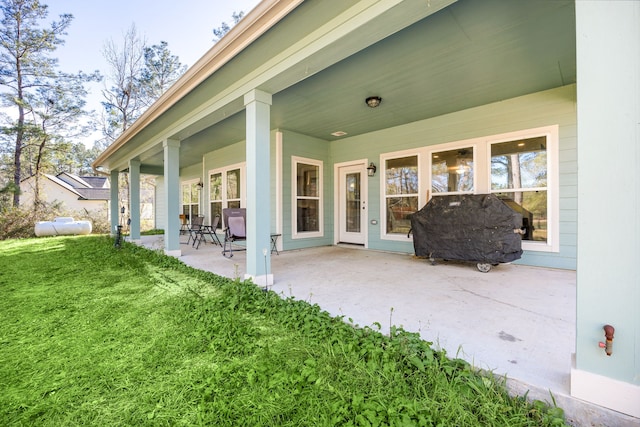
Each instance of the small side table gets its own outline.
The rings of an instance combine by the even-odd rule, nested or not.
[[[277,241],[281,234],[272,234],[270,235],[271,241],[271,253],[275,252],[278,256],[279,254],[279,252],[277,248]]]

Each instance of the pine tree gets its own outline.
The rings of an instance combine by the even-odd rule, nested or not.
[[[87,75],[81,72],[74,74],[63,73],[57,70],[58,60],[50,55],[64,42],[62,37],[74,17],[69,14],[60,15],[60,20],[52,22],[49,28],[39,26],[48,16],[47,6],[36,0],[1,0],[2,24],[0,31],[0,103],[9,113],[4,115],[1,136],[3,140],[4,158],[11,156],[13,160],[12,169],[13,180],[4,189],[13,192],[13,206],[18,207],[20,202],[19,186],[24,173],[37,174],[42,166],[50,147],[64,138],[84,113],[84,98],[86,94],[83,83],[100,78],[98,73]]]

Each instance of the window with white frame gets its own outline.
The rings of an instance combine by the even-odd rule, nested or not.
[[[292,159],[292,182],[293,186],[292,190],[293,198],[292,204],[293,238],[318,237],[322,235],[323,229],[322,200],[322,175],[323,163],[317,160],[294,157]]]
[[[559,251],[558,146],[558,125],[545,127],[419,148],[410,152],[388,153],[380,157],[385,169],[381,176],[383,189],[381,193],[385,200],[381,213],[386,222],[381,237],[387,240],[398,240],[410,227],[408,215],[418,210],[420,204],[427,201],[420,198],[420,182],[430,183],[427,198],[450,194],[495,194],[515,210],[523,215],[523,249],[535,251]],[[419,170],[420,155],[425,155],[424,173]]]
[[[181,183],[182,201],[182,214],[185,215],[185,219],[189,224],[192,218],[199,215],[200,197],[200,192],[201,188],[198,184],[200,180],[193,180],[185,182]]]
[[[523,240],[548,243],[549,200],[548,193],[548,178],[549,162],[547,154],[548,139],[547,134],[525,138],[518,138],[500,142],[490,143],[491,169],[491,192],[495,194],[513,209],[522,214],[523,218]]]
[[[473,193],[475,188],[474,159],[474,149],[472,146],[440,151],[434,151],[431,155],[431,190],[434,195]]]
[[[209,192],[210,218],[212,219],[217,215],[222,216],[222,208],[240,208],[243,204],[245,183],[244,182],[244,166],[239,165],[235,165],[222,169],[211,171],[209,175]],[[221,221],[218,225],[218,229],[223,226]]]
[[[418,210],[419,196],[419,179],[418,154],[398,157],[391,157],[384,159],[384,170],[382,174],[384,180],[383,184],[386,225],[383,234],[387,236],[399,235],[406,236],[411,227],[410,220],[410,215]]]

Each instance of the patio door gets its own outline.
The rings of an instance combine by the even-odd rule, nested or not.
[[[366,221],[367,217],[366,202],[366,189],[364,180],[366,176],[366,164],[339,167],[339,185],[338,208],[339,236],[339,241],[343,243],[361,244],[365,245]]]

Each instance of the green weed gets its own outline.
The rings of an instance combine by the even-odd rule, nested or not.
[[[0,241],[0,311],[0,378],[0,425],[72,426],[77,425],[360,426],[545,426],[564,425],[562,410],[539,402],[529,403],[524,397],[510,398],[501,382],[472,368],[467,362],[434,350],[416,334],[391,325],[389,336],[379,333],[380,325],[358,328],[341,317],[331,317],[318,306],[267,292],[248,281],[232,280],[187,267],[179,260],[126,243],[117,251],[111,239],[99,236]]]

